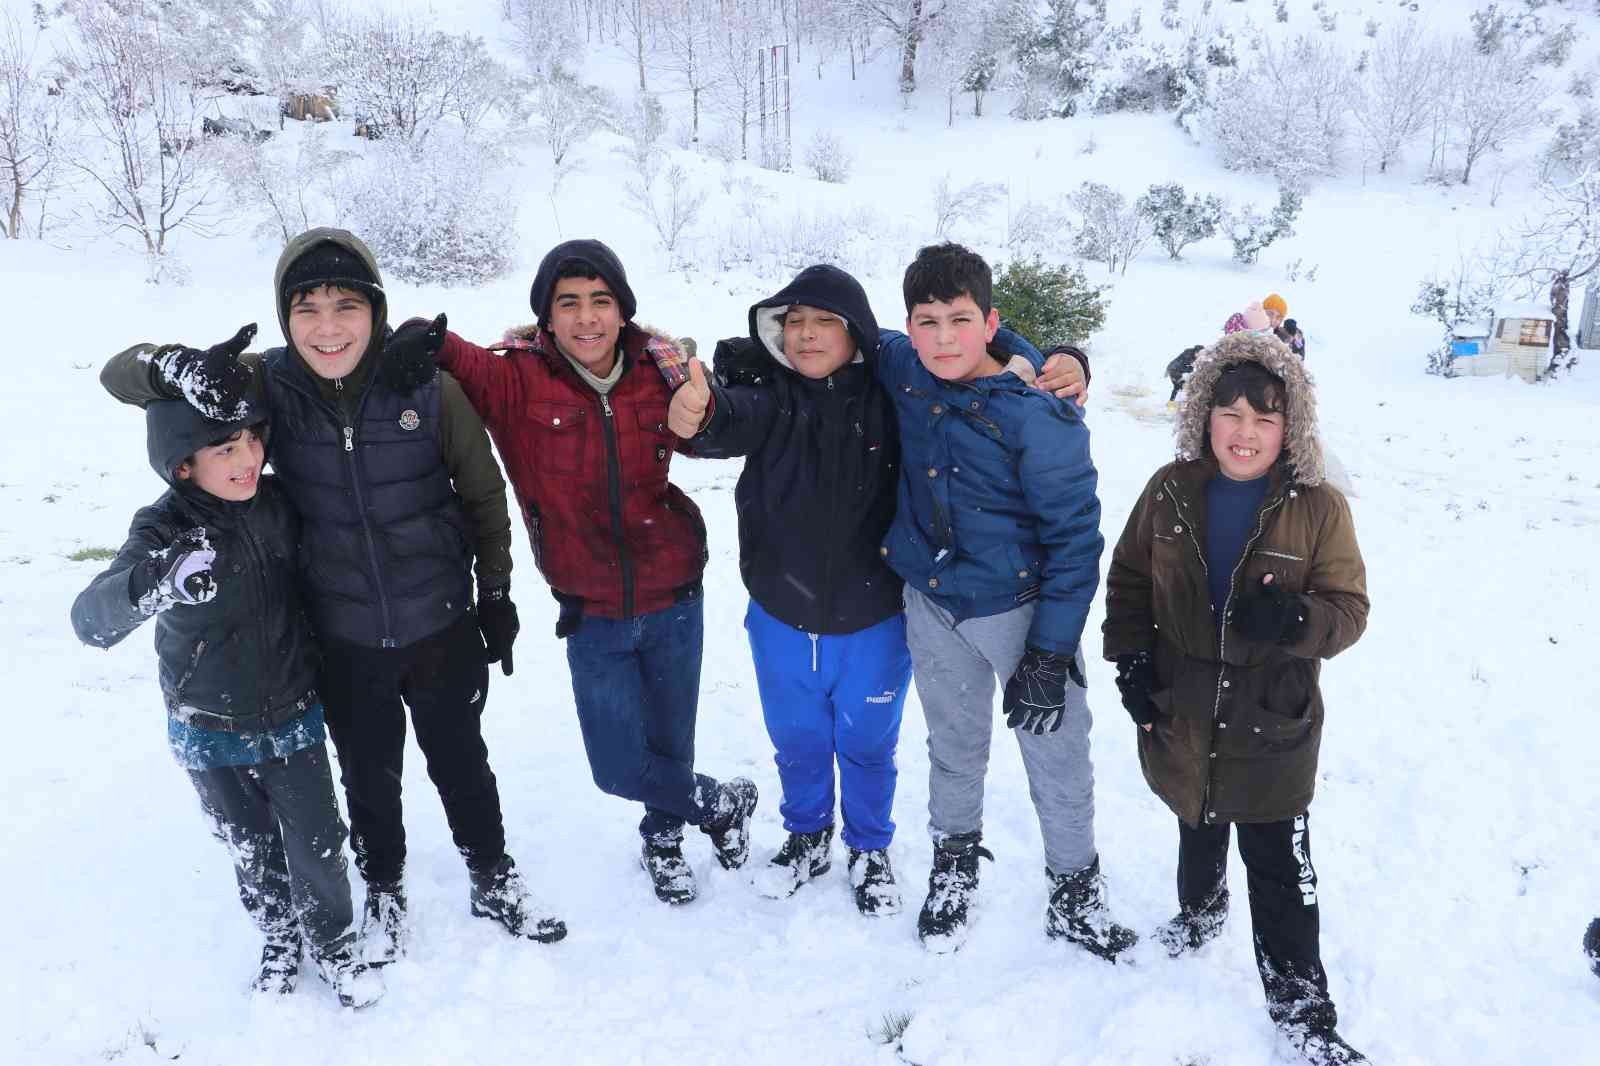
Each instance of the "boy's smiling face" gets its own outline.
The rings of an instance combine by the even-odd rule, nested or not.
[[[1226,477],[1237,482],[1255,480],[1268,472],[1281,454],[1283,444],[1285,417],[1282,413],[1257,411],[1245,395],[1241,394],[1230,405],[1213,407],[1210,412],[1209,431],[1211,449]]]
[[[950,301],[935,301],[916,304],[908,317],[907,330],[921,362],[928,371],[942,380],[964,382],[1002,372],[1003,367],[988,355],[987,347],[999,327],[998,312],[992,308],[986,316],[971,295],[963,294]]]
[[[597,376],[605,377],[612,369],[623,320],[618,300],[602,278],[565,277],[558,280],[553,288],[547,326],[560,351]]]
[[[783,320],[783,352],[790,363],[801,375],[818,380],[826,378],[848,362],[855,355],[856,345],[844,320],[832,312],[805,305],[793,305],[786,310]]]
[[[264,458],[264,446],[255,428],[246,428],[220,444],[200,448],[191,460],[177,466],[176,475],[181,480],[192,481],[194,485],[213,496],[226,501],[240,502],[252,499],[256,494]]]
[[[366,351],[372,336],[372,306],[366,295],[353,290],[326,286],[294,296],[289,308],[289,329],[292,342],[304,361],[319,377],[330,380],[343,378],[353,371]]]

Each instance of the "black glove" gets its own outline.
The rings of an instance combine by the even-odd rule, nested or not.
[[[437,355],[444,341],[447,330],[447,316],[442,313],[431,321],[418,318],[410,319],[392,332],[385,343],[381,365],[380,380],[390,391],[399,393],[410,392],[432,381],[438,370]]]
[[[1145,726],[1153,724],[1159,712],[1149,695],[1155,686],[1155,676],[1152,658],[1148,651],[1139,651],[1116,657],[1117,672],[1116,683],[1119,690],[1122,704],[1136,725]]]
[[[257,324],[251,323],[240,328],[231,339],[203,350],[186,347],[172,348],[157,358],[156,366],[165,384],[179,394],[204,416],[215,421],[233,421],[244,417],[248,410],[246,402],[252,383],[253,374],[250,368],[240,363],[238,357],[256,336]]]
[[[515,606],[509,596],[509,586],[484,591],[480,596],[478,604],[478,622],[487,650],[489,663],[500,663],[503,675],[511,676],[513,672],[512,647],[521,627]]]
[[[1058,730],[1062,724],[1065,706],[1065,688],[1068,675],[1081,688],[1088,688],[1073,655],[1048,652],[1029,646],[1005,688],[1003,702],[1007,729],[1021,727],[1037,735]]]
[[[177,604],[193,605],[208,602],[216,596],[217,588],[212,571],[216,553],[210,546],[204,528],[196,527],[184,532],[165,550],[153,555],[134,568],[129,579],[129,601],[147,615],[159,613]]]
[[[1241,593],[1230,613],[1230,623],[1241,634],[1251,640],[1282,645],[1294,642],[1299,636],[1305,623],[1305,606],[1301,596],[1286,591],[1272,582],[1270,573],[1257,588]]]

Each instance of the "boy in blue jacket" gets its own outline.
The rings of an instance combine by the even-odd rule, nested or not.
[[[990,269],[980,255],[949,243],[923,248],[906,272],[903,286],[910,336],[884,331],[878,375],[895,402],[903,452],[897,514],[882,546],[883,556],[906,583],[907,630],[918,693],[926,714],[930,760],[930,829],[936,846],[928,894],[918,918],[918,934],[931,951],[953,951],[965,939],[980,857],[993,858],[981,844],[982,804],[997,677],[1004,685],[1003,710],[1021,749],[1044,842],[1049,888],[1045,931],[1112,961],[1137,940],[1134,933],[1112,920],[1107,907],[1093,832],[1093,777],[1088,738],[1091,723],[1079,641],[1098,581],[1100,511],[1086,425],[1077,407],[1022,382],[990,347],[998,328]]]
[[[362,1007],[382,996],[382,978],[355,956],[351,892],[343,847],[347,834],[336,803],[325,745],[324,711],[316,687],[317,652],[299,592],[294,562],[300,522],[282,489],[262,471],[264,419],[245,404],[228,420],[209,420],[182,400],[151,402],[146,409],[149,460],[170,488],[158,501],[135,514],[127,540],[110,566],[76,598],[70,618],[83,643],[108,649],[153,617],[171,753],[190,778],[214,834],[232,853],[241,901],[265,940],[254,988],[284,994],[294,988],[304,945],[345,1006]]]

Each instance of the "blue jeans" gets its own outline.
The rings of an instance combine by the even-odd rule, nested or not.
[[[844,841],[850,847],[866,850],[886,849],[893,837],[892,805],[897,779],[895,755],[911,665],[904,615],[897,615],[862,631],[842,635],[812,635],[777,620],[752,599],[746,621],[767,730],[776,750],[775,759],[783,790],[781,812],[787,832],[810,833],[834,823],[834,763],[837,758]]]
[[[594,781],[604,793],[643,803],[647,809],[638,829],[643,836],[680,835],[685,821],[698,825],[706,819],[715,795],[716,781],[693,771],[694,740],[703,643],[703,601],[699,593],[669,608],[621,621],[585,615],[566,641],[577,714]]]

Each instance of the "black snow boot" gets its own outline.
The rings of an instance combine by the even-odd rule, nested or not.
[[[318,966],[323,979],[333,988],[341,1005],[348,1008],[362,1008],[378,1001],[383,995],[385,990],[380,967],[370,965],[358,959],[354,951],[346,946],[318,959]]]
[[[1202,946],[1219,935],[1224,925],[1229,910],[1229,892],[1224,886],[1212,898],[1199,908],[1182,908],[1178,914],[1157,929],[1155,937],[1166,949],[1170,957],[1177,958]]]
[[[827,873],[831,867],[831,845],[834,828],[830,825],[806,834],[790,833],[782,846],[768,863],[757,872],[754,879],[758,891],[767,898],[780,899],[790,897],[806,882]]]
[[[375,966],[387,965],[404,955],[407,937],[406,913],[407,903],[403,888],[398,882],[389,885],[368,884],[360,936],[360,957],[365,963]]]
[[[749,823],[758,801],[758,790],[752,780],[741,777],[719,783],[710,807],[710,813],[700,828],[710,837],[718,860],[724,869],[737,869],[746,862],[749,852]]]
[[[1588,927],[1584,939],[1584,951],[1592,970],[1596,976],[1600,978],[1600,917],[1596,917]]]
[[[505,855],[494,868],[484,873],[471,874],[470,911],[475,916],[491,918],[513,935],[545,943],[561,941],[567,934],[565,923],[550,913],[550,909],[529,891],[510,857]]]
[[[287,995],[293,992],[298,979],[302,948],[302,941],[297,931],[267,940],[263,947],[257,973],[251,983],[253,991],[271,994]]]
[[[1314,1066],[1344,1066],[1355,1063],[1365,1063],[1369,1060],[1349,1044],[1331,1027],[1288,1024],[1280,1026],[1280,1031],[1291,1046]]]
[[[969,908],[978,886],[980,857],[993,861],[993,854],[981,846],[981,833],[973,832],[945,837],[935,845],[928,894],[918,916],[918,935],[927,950],[941,954],[956,950],[964,943],[968,932]]]
[[[686,904],[696,898],[697,888],[693,870],[684,858],[681,848],[682,838],[678,832],[644,836],[642,844],[641,865],[651,879],[655,894],[660,901],[674,905]]]
[[[886,849],[863,850],[853,848],[849,850],[848,870],[856,905],[862,915],[872,917],[899,914],[902,905],[901,896]]]
[[[1106,904],[1104,882],[1100,875],[1099,861],[1097,856],[1088,866],[1069,874],[1056,874],[1047,868],[1046,873],[1053,886],[1046,913],[1046,933],[1053,938],[1064,938],[1083,947],[1100,958],[1114,962],[1120,954],[1138,942],[1137,934],[1113,920]]]

